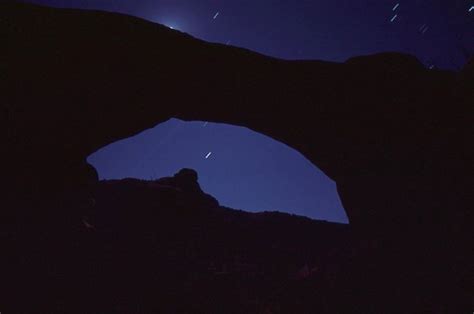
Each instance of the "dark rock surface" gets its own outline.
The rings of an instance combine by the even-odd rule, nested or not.
[[[14,272],[1,277],[12,283],[2,295],[2,305],[5,310],[17,313],[263,313],[268,312],[301,313],[309,309],[326,310],[337,297],[334,287],[340,276],[349,270],[348,265],[355,255],[348,225],[312,220],[308,218],[276,212],[250,213],[219,206],[214,199],[200,190],[194,170],[184,169],[174,176],[153,181],[130,179],[101,181],[91,192],[89,203],[64,206],[62,210],[81,209],[82,216],[68,222],[51,216],[54,223],[22,224],[23,228],[28,227],[27,235],[21,232],[13,232],[15,244],[26,250],[17,254],[18,261],[12,268]]]
[[[35,262],[28,263],[26,256],[32,252],[31,238],[50,250],[72,245],[57,235],[64,234],[65,239],[90,206],[90,193],[98,174],[86,163],[86,157],[101,147],[149,128],[172,117],[188,120],[204,120],[244,126],[272,137],[298,150],[335,181],[354,232],[353,236],[364,255],[351,264],[352,270],[341,287],[341,296],[346,288],[358,297],[347,298],[347,304],[371,312],[455,312],[472,311],[472,188],[474,75],[472,62],[459,73],[426,69],[413,57],[395,53],[353,58],[342,64],[319,61],[287,61],[271,58],[242,49],[204,42],[163,26],[125,15],[77,10],[59,10],[4,0],[0,5],[0,36],[4,42],[0,51],[1,124],[3,141],[6,145],[2,173],[5,185],[0,215],[5,225],[1,232],[5,256],[2,267],[8,285],[27,286],[41,271],[35,271]],[[55,260],[58,255],[40,255],[36,257]],[[60,258],[51,265],[62,264]]]

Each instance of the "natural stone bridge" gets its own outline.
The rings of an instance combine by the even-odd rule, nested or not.
[[[373,258],[376,269],[394,272],[388,280],[392,286],[412,286],[408,291],[424,290],[432,302],[440,302],[436,296],[444,294],[448,302],[465,302],[470,299],[462,287],[469,263],[472,193],[472,139],[473,69],[472,64],[459,73],[425,69],[415,57],[394,53],[353,58],[343,63],[316,61],[288,61],[271,58],[243,49],[204,42],[177,31],[133,17],[111,13],[52,9],[5,1],[0,4],[0,33],[7,40],[0,56],[3,120],[6,148],[3,176],[9,182],[6,212],[14,216],[15,201],[26,196],[41,199],[45,192],[74,189],[90,177],[85,161],[91,153],[122,138],[129,137],[173,117],[189,121],[200,120],[244,126],[283,142],[299,151],[336,182],[340,196],[351,224],[364,244],[374,240],[378,249]],[[409,298],[407,291],[392,291],[401,298]],[[374,286],[382,284],[374,279]]]

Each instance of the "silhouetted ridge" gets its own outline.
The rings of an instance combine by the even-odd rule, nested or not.
[[[201,189],[198,182],[198,175],[196,171],[192,169],[187,169],[182,169],[172,177],[163,178],[156,180],[156,182],[175,186],[187,192],[202,193]]]
[[[330,281],[334,281],[337,273],[343,273],[351,255],[350,226],[343,224],[322,222],[303,217],[275,212],[253,213],[222,207],[208,202],[210,196],[199,190],[182,188],[196,182],[197,174],[194,170],[183,169],[174,176],[150,181],[127,178],[120,180],[104,180],[97,185],[93,192],[94,206],[83,220],[82,232],[88,233],[88,238],[76,239],[80,248],[78,254],[85,254],[88,263],[93,262],[98,267],[102,267],[105,258],[114,260],[113,268],[102,273],[81,272],[81,280],[76,279],[76,284],[83,285],[93,276],[93,281],[108,288],[96,299],[91,300],[95,304],[114,302],[120,286],[108,283],[109,278],[114,278],[116,269],[124,267],[134,270],[133,274],[121,274],[121,285],[130,286],[152,285],[154,290],[147,291],[145,296],[133,288],[121,302],[123,312],[130,311],[138,301],[143,309],[169,313],[184,312],[217,313],[223,311],[227,313],[259,313],[263,310],[303,311],[308,307],[320,308],[332,295],[324,290]],[[141,258],[128,259],[125,255],[132,254]]]

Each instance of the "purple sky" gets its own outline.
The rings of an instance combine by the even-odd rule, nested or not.
[[[227,43],[284,59],[318,59],[341,62],[353,56],[388,51],[406,52],[415,55],[428,67],[459,70],[466,61],[466,55],[474,53],[474,0],[412,0],[408,1],[366,0],[351,1],[347,0],[241,0],[235,1],[209,0],[32,0],[30,2],[62,7],[97,9],[126,13],[164,24],[208,41]],[[223,205],[252,211],[265,210],[278,210],[330,221],[348,222],[338,197],[335,184],[297,152],[285,145],[243,128],[201,122],[185,123],[175,119],[132,138],[121,141],[101,150],[88,159],[98,170],[101,178],[141,177],[146,178],[171,175],[183,167],[191,167],[199,172],[201,185],[205,191],[215,196]],[[208,152],[213,153],[206,159]]]

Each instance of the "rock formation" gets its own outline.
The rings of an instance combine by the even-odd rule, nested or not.
[[[366,247],[364,263],[354,264],[351,289],[359,295],[357,306],[369,308],[378,313],[394,308],[416,312],[422,309],[451,312],[453,308],[472,310],[470,264],[472,260],[472,151],[474,87],[472,62],[461,72],[427,70],[413,57],[396,53],[387,53],[353,58],[343,63],[316,61],[288,61],[271,58],[243,49],[205,42],[166,27],[129,16],[102,12],[48,8],[4,0],[0,5],[0,35],[7,44],[1,47],[0,72],[3,141],[6,145],[2,175],[7,186],[1,214],[7,225],[2,238],[9,240],[8,231],[39,220],[48,224],[69,219],[75,215],[72,210],[54,211],[52,205],[70,199],[87,197],[87,186],[96,175],[86,163],[86,157],[100,148],[120,139],[132,136],[172,117],[187,120],[202,120],[244,126],[285,143],[299,151],[337,183],[338,190],[359,244]]]

